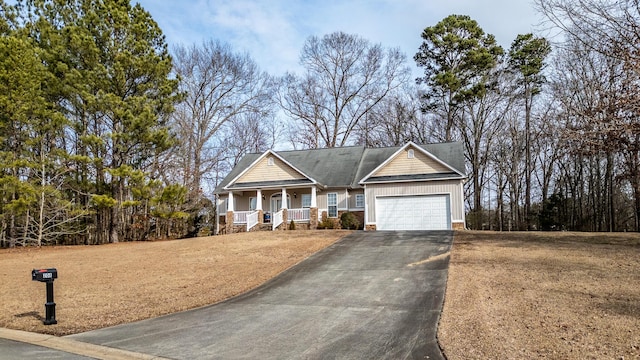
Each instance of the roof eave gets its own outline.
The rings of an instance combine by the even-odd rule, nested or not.
[[[397,183],[420,182],[438,181],[455,180],[466,180],[466,176],[457,176],[453,177],[437,177],[426,179],[405,179],[385,180],[383,179],[370,181],[368,180],[360,182],[361,185],[375,184],[388,183]]]
[[[251,185],[236,187],[232,187],[226,186],[223,190],[216,193],[219,194],[227,193],[230,191],[239,191],[257,189],[263,190],[264,189],[279,189],[286,188],[305,187],[314,186],[318,188],[322,189],[327,188],[321,184],[316,182],[312,182],[304,183],[299,183],[286,184],[262,185]]]

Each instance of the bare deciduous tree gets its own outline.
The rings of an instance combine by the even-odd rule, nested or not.
[[[410,84],[406,85],[385,97],[373,110],[369,112],[357,127],[356,132],[358,139],[358,143],[370,147],[399,146],[411,141],[420,144],[424,144],[438,141],[435,129],[437,122],[432,114],[422,113],[421,108],[421,102],[416,87]]]
[[[234,167],[246,153],[260,153],[274,148],[279,138],[280,129],[276,127],[277,124],[275,119],[267,114],[251,113],[233,119],[225,127],[224,135],[223,137],[226,144],[225,149],[225,156],[230,168]]]
[[[372,45],[366,40],[354,35],[337,32],[321,37],[312,36],[306,42],[301,52],[300,61],[306,74],[300,76],[290,73],[283,76],[279,100],[284,112],[295,121],[291,131],[292,141],[308,148],[335,147],[347,145],[355,141],[353,134],[357,126],[382,99],[408,79],[409,71],[405,64],[405,56],[397,49],[383,49],[381,45]]]
[[[609,57],[614,56],[624,59],[631,55],[636,61],[640,59],[640,2],[635,0],[535,0],[536,7],[550,22],[559,28],[570,38],[582,42],[585,47],[593,51],[600,52]],[[624,50],[624,54],[611,49]]]
[[[174,51],[175,60],[174,71],[181,79],[180,90],[186,94],[185,100],[177,106],[173,119],[173,128],[180,142],[174,158],[181,165],[184,184],[189,188],[190,193],[187,197],[192,201],[196,201],[201,188],[203,179],[208,174],[216,171],[221,162],[220,158],[227,149],[228,143],[226,137],[218,138],[226,125],[251,127],[258,124],[261,117],[269,117],[274,105],[272,95],[274,91],[275,82],[269,75],[261,71],[253,60],[246,54],[234,53],[229,46],[215,41],[208,41],[199,46],[194,45],[190,47],[179,46]]]
[[[591,45],[586,45],[579,39],[570,39],[561,50],[556,62],[556,71],[553,84],[554,96],[560,104],[565,127],[560,131],[565,145],[565,156],[573,166],[564,166],[563,181],[570,185],[570,196],[575,199],[574,205],[583,208],[578,210],[584,230],[611,231],[615,230],[614,185],[618,176],[615,164],[622,145],[627,143],[628,138],[625,133],[627,126],[624,115],[626,111],[621,105],[628,87],[624,85],[629,75],[634,74],[625,70],[624,62],[614,57],[606,56],[607,50],[594,51]]]

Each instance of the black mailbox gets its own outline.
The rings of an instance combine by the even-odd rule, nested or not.
[[[46,315],[44,321],[42,322],[46,325],[58,324],[57,323],[55,312],[55,307],[56,305],[54,301],[53,282],[58,277],[57,273],[57,269],[53,268],[48,268],[44,269],[32,269],[32,281],[46,282],[46,295],[47,301],[45,304],[45,309]]]
[[[32,280],[35,281],[45,282],[52,281],[57,278],[57,269],[53,268],[50,268],[46,269],[33,269],[32,272]]]

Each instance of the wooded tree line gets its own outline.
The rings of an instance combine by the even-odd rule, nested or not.
[[[355,145],[384,146],[445,141],[463,141],[469,177],[467,189],[468,227],[481,229],[554,229],[608,231],[638,231],[640,214],[640,131],[638,123],[639,36],[640,10],[635,1],[537,0],[538,9],[560,33],[552,43],[540,35],[520,34],[505,50],[470,17],[455,14],[425,28],[414,61],[424,74],[414,81],[408,59],[399,49],[385,48],[360,37],[340,32],[308,38],[300,53],[300,71],[277,76],[263,72],[248,54],[234,51],[229,45],[215,40],[169,49],[159,27],[142,7],[125,0],[23,0],[12,6],[0,0],[0,245],[89,244],[196,235],[212,223],[215,212],[211,190],[245,153],[286,146],[298,149]]]
[[[638,167],[638,56],[640,9],[637,1],[536,0],[537,9],[548,19],[546,26],[556,33],[553,43],[543,37],[530,34],[518,35],[507,50],[500,49],[491,35],[485,34],[476,22],[465,16],[450,16],[423,31],[423,44],[414,58],[426,75],[417,81],[422,84],[422,110],[428,114],[434,114],[431,133],[439,140],[460,140],[464,142],[469,180],[467,188],[468,226],[475,229],[530,230],[638,231],[640,214]]]
[[[0,109],[2,212],[0,216],[0,240],[4,246],[56,243],[77,243],[94,244],[144,238],[150,231],[149,217],[154,216],[158,230],[161,221],[169,234],[172,219],[185,216],[178,209],[182,204],[183,191],[179,187],[162,184],[157,158],[175,143],[167,125],[175,103],[179,102],[178,81],[172,74],[172,63],[160,29],[140,5],[131,6],[128,1],[44,1],[28,0],[10,6],[2,2],[0,50],[2,54]]]

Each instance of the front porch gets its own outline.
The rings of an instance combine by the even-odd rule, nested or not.
[[[245,189],[241,191],[229,191],[226,197],[219,198],[224,201],[218,204],[219,214],[225,214],[223,232],[228,233],[246,231],[287,230],[292,220],[300,228],[317,229],[318,221],[317,194],[315,185],[307,188],[283,188],[279,190],[269,189],[257,189],[253,190]],[[221,203],[226,206],[226,212],[221,211]]]

